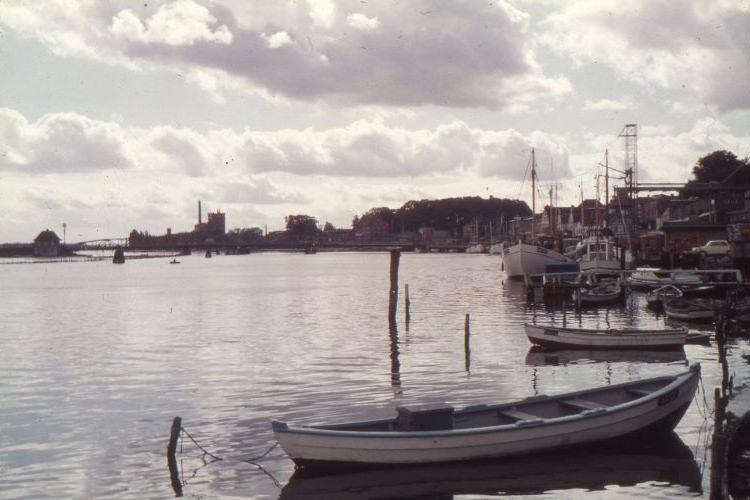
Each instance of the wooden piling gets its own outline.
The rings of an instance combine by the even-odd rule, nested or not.
[[[464,341],[465,353],[465,366],[467,373],[470,369],[470,316],[468,312],[465,316]]]
[[[409,291],[409,287],[408,282],[405,286],[405,321],[408,329],[408,325],[410,318],[410,304]]]
[[[400,250],[395,249],[390,251],[390,281],[389,304],[389,325],[396,325],[396,316],[398,293],[398,271],[400,259]]]
[[[173,421],[171,430],[170,437],[167,449],[167,455],[173,457],[175,456],[176,451],[177,441],[180,435],[181,427],[181,417],[176,416]]]

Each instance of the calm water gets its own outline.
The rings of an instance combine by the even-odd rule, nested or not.
[[[521,324],[526,321],[561,321],[582,326],[664,326],[664,320],[645,310],[645,296],[632,294],[625,306],[574,313],[527,304],[520,284],[503,281],[499,256],[450,254],[402,254],[398,339],[393,343],[387,327],[388,253],[320,253],[316,255],[269,253],[243,256],[183,257],[181,265],[169,265],[166,259],[130,261],[121,266],[100,262],[0,266],[0,498],[173,498],[165,451],[173,416],[182,416],[184,428],[207,450],[225,460],[204,466],[199,449],[185,438],[180,459],[184,496],[194,498],[464,498],[525,493],[534,498],[665,498],[708,497],[713,390],[721,382],[715,347],[686,345],[685,354],[594,356],[576,352],[550,356],[531,352]],[[682,371],[687,362],[702,361],[706,396],[700,392],[674,434],[658,445],[576,452],[563,457],[536,457],[501,463],[419,469],[402,476],[398,471],[342,474],[332,477],[303,477],[278,447],[260,462],[264,470],[241,461],[261,454],[273,444],[270,418],[306,423],[391,416],[400,404],[446,401],[457,407],[571,390]],[[740,354],[748,351],[747,342],[734,342],[729,353],[740,399],[747,396],[750,376]],[[412,316],[407,327],[403,314],[403,286],[409,284]],[[464,353],[464,318],[471,316],[470,360]]]

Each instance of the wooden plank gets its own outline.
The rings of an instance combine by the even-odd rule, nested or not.
[[[586,400],[582,399],[570,399],[561,401],[561,403],[565,405],[573,408],[582,410],[602,408],[607,408],[609,405],[604,404]]]
[[[507,409],[503,410],[499,410],[498,413],[501,415],[517,420],[537,420],[544,417],[536,415],[531,414],[515,409]]]

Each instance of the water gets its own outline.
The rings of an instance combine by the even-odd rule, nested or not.
[[[398,339],[393,343],[387,326],[388,253],[319,253],[315,255],[268,253],[242,256],[180,257],[181,265],[169,265],[167,259],[139,260],[116,266],[107,261],[0,266],[0,498],[174,498],[165,452],[174,415],[201,446],[224,460],[204,465],[200,450],[185,437],[179,456],[183,495],[196,498],[344,498],[395,497],[464,498],[523,492],[533,498],[676,498],[708,496],[712,394],[722,375],[714,347],[686,345],[685,355],[625,355],[618,358],[571,353],[551,357],[532,352],[521,325],[526,321],[560,321],[583,326],[664,326],[664,320],[645,309],[645,296],[632,294],[626,306],[577,312],[527,304],[521,284],[503,281],[498,256],[451,254],[405,254],[401,255]],[[301,424],[392,416],[397,405],[443,401],[458,407],[570,390],[683,371],[688,362],[701,361],[706,398],[701,391],[672,436],[655,447],[590,450],[562,456],[516,460],[513,469],[501,463],[411,471],[402,477],[398,472],[345,474],[329,478],[307,478],[295,473],[292,463],[278,447],[261,460],[262,469],[242,461],[263,453],[274,443],[269,423],[273,417]],[[730,360],[742,400],[750,377],[740,354],[748,350],[747,342],[737,341],[730,347]],[[409,283],[412,314],[407,328],[403,314],[403,283]],[[464,353],[464,319],[468,312],[471,323],[470,359]]]

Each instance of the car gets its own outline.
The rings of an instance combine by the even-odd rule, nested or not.
[[[703,256],[726,256],[731,254],[731,246],[727,240],[712,240],[701,246],[692,248],[692,253],[699,254]]]

